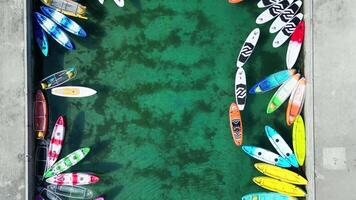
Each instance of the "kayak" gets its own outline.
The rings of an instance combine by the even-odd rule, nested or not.
[[[281,12],[289,6],[294,0],[283,0],[279,2],[275,4],[274,4],[263,12],[257,17],[256,22],[258,24],[262,24],[267,22],[273,19],[278,16]]]
[[[104,197],[98,197],[96,198],[94,199],[96,200],[104,200]]]
[[[272,45],[274,48],[278,48],[279,47],[286,42],[296,29],[297,25],[301,22],[303,18],[303,14],[301,13],[299,13],[291,20],[286,24],[282,30],[280,30],[273,41]]]
[[[53,192],[45,188],[38,187],[40,188],[38,188],[40,195],[39,193],[40,197],[45,198],[46,196],[46,199],[55,200],[63,200],[59,197]]]
[[[239,53],[236,63],[236,65],[238,68],[243,66],[247,61],[252,54],[257,43],[260,35],[260,30],[259,28],[255,28],[255,29],[251,31],[244,43]]]
[[[35,173],[38,180],[42,181],[42,178],[46,168],[47,158],[48,146],[48,142],[45,140],[40,140],[36,146],[35,161]]]
[[[85,97],[91,96],[97,93],[96,91],[90,88],[77,86],[67,86],[63,87],[52,88],[50,92],[54,95],[64,97]]]
[[[286,57],[287,68],[290,69],[293,67],[296,62],[300,52],[303,40],[304,40],[304,34],[305,26],[304,21],[301,21],[297,26],[291,37],[288,47]]]
[[[251,193],[246,195],[242,197],[242,200],[298,200],[294,197],[291,197],[286,195],[273,192],[260,192],[256,193]]]
[[[232,103],[230,106],[229,112],[230,126],[231,133],[234,141],[237,146],[238,146],[242,145],[243,139],[243,131],[241,115],[237,105],[235,104],[237,103]]]
[[[288,183],[300,185],[306,185],[308,182],[305,178],[294,172],[289,170],[278,167],[273,165],[262,163],[257,163],[254,165],[256,169],[265,175]]]
[[[40,8],[43,13],[60,26],[64,29],[71,33],[81,37],[86,37],[87,35],[87,34],[84,29],[80,27],[77,23],[61,13],[49,7],[43,6],[40,7]]]
[[[235,83],[235,90],[236,104],[237,104],[240,111],[244,110],[244,109],[246,102],[247,94],[246,77],[245,72],[243,68],[238,68],[237,72],[236,70]]]
[[[264,162],[282,167],[290,167],[291,165],[286,159],[272,152],[259,147],[249,146],[242,146],[242,148],[245,152],[246,153],[252,157]]]
[[[48,127],[48,113],[47,102],[41,90],[38,90],[35,96],[34,109],[34,130],[36,134],[36,138],[39,139],[43,140],[46,134]]]
[[[295,155],[291,149],[285,141],[281,136],[281,135],[277,133],[278,132],[269,126],[265,126],[265,131],[267,136],[271,143],[275,148],[280,155],[286,159],[287,159],[290,164],[295,167],[298,168],[299,166]]]
[[[86,14],[86,7],[82,5],[77,2],[70,0],[41,0],[45,5],[51,7],[64,14],[67,15],[80,18],[83,19],[87,19],[89,18],[85,16]]]
[[[292,92],[297,85],[300,77],[300,74],[298,73],[294,75],[286,81],[283,84],[275,93],[270,100],[268,105],[267,108],[267,114],[274,112],[276,110],[285,102]]]
[[[124,7],[124,0],[114,0],[114,2],[115,2],[117,6],[122,7]]]
[[[294,74],[295,74],[296,70],[292,69],[293,70],[286,70],[280,71],[270,75],[264,79],[254,85],[249,91],[250,94],[261,93],[269,91],[279,86],[285,82],[287,80]]]
[[[283,0],[260,0],[257,4],[258,8],[262,8],[272,6],[274,4],[276,4],[282,1]]]
[[[58,185],[48,185],[47,188],[48,189],[55,193],[56,195],[61,196],[68,198],[77,199],[92,199],[94,195],[92,190],[90,190],[90,189],[78,186],[74,186]]]
[[[232,4],[234,4],[242,2],[244,0],[229,0],[228,2]]]
[[[277,180],[272,178],[266,177],[257,177],[253,178],[253,180],[256,184],[268,190],[291,196],[298,197],[304,197],[307,195],[306,194],[303,190],[296,186],[288,183]]]
[[[286,114],[286,119],[287,125],[292,125],[298,115],[300,115],[301,112],[303,108],[305,97],[306,81],[304,77],[298,81],[298,84],[293,91],[289,100],[287,109]]]
[[[83,185],[94,184],[98,182],[99,181],[99,177],[96,176],[91,174],[81,173],[66,173],[62,174],[59,174],[50,178],[46,179],[46,182],[51,184],[58,185],[67,185],[71,186],[76,185]]]
[[[306,136],[304,123],[303,118],[299,115],[293,125],[293,132],[292,137],[293,145],[293,149],[296,155],[297,159],[298,162],[301,167],[302,165],[303,167],[306,156]]]
[[[50,89],[61,85],[66,82],[67,82],[75,77],[77,73],[77,71],[75,67],[71,67],[71,68],[57,72],[45,78],[41,81],[41,85],[42,89]]]
[[[302,5],[302,1],[300,0],[298,0],[289,6],[283,11],[282,12],[271,25],[269,31],[271,33],[275,33],[277,32],[285,26],[294,16],[300,9]]]
[[[65,133],[65,130],[64,119],[61,115],[57,120],[53,130],[49,146],[48,153],[48,160],[47,162],[46,169],[49,169],[57,160],[61,151]]]
[[[47,37],[44,31],[39,24],[35,21],[33,22],[34,26],[34,35],[37,45],[40,49],[42,53],[44,56],[48,56],[48,52],[49,48],[48,41]]]
[[[90,149],[90,148],[86,147],[88,148],[82,148],[75,151],[58,161],[48,169],[46,171],[44,175],[44,178],[49,178],[56,175],[61,173],[65,171],[76,164],[80,161],[89,153]]]
[[[39,24],[43,29],[45,31],[55,40],[60,44],[66,48],[70,50],[74,50],[75,49],[74,44],[70,41],[68,37],[55,23],[45,16],[37,12],[34,13],[36,19]]]

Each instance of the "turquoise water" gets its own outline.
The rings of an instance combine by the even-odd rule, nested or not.
[[[88,8],[89,21],[74,19],[88,31],[89,37],[85,39],[70,35],[78,50],[69,52],[50,39],[50,57],[37,60],[38,67],[35,79],[39,80],[45,76],[71,66],[77,66],[78,74],[76,79],[67,84],[90,87],[98,91],[97,95],[87,98],[71,99],[52,96],[48,90],[47,95],[50,111],[50,131],[58,115],[65,115],[67,126],[64,148],[61,155],[65,155],[81,147],[90,146],[92,150],[86,159],[70,170],[73,171],[96,172],[102,180],[91,188],[108,199],[237,199],[249,192],[265,191],[254,184],[251,179],[259,174],[253,167],[254,160],[245,155],[242,150],[234,145],[229,128],[228,113],[230,103],[234,101],[234,81],[236,69],[235,64],[237,55],[247,35],[256,27],[261,28],[261,36],[255,52],[244,67],[247,77],[248,87],[271,73],[285,69],[286,44],[276,50],[271,47],[274,36],[268,33],[270,23],[258,27],[255,23],[255,19],[263,10],[257,8],[256,1],[248,1],[235,5],[230,4],[226,1],[208,0],[153,1],[127,0],[125,8],[119,8],[110,0],[106,0],[103,6],[97,1],[82,1]],[[244,130],[244,144],[259,146],[273,150],[264,132],[264,125],[270,125],[275,128],[290,142],[292,130],[285,125],[285,105],[271,115],[266,114],[267,104],[274,92],[260,95],[248,95],[247,105],[242,113]]]

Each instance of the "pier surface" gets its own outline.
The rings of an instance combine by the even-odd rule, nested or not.
[[[0,25],[1,29],[0,36],[0,100],[0,187],[0,200],[17,199],[25,199],[25,153],[27,121],[26,100],[26,79],[25,57],[24,50],[26,41],[24,35],[24,1],[16,0],[14,1],[0,1],[0,5],[1,21]]]

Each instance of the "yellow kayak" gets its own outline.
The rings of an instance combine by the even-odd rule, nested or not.
[[[296,156],[298,162],[300,166],[303,166],[304,164],[305,159],[306,155],[306,138],[304,122],[301,116],[299,115],[293,125],[293,133],[292,137],[293,145],[293,149]]]
[[[308,181],[303,177],[296,173],[289,170],[285,169],[272,165],[264,163],[257,163],[254,165],[257,170],[264,174],[273,178],[278,179],[282,181],[294,184],[302,185],[306,185]]]
[[[261,176],[263,177],[257,177],[253,178],[253,181],[259,186],[269,190],[272,191],[287,195],[297,197],[304,197],[307,195],[306,194],[303,190],[296,186],[289,183],[283,182],[269,177],[265,177]]]

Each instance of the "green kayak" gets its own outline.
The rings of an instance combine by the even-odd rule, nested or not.
[[[61,173],[65,171],[76,164],[81,160],[89,153],[90,149],[91,148],[85,147],[87,148],[82,148],[75,151],[63,158],[57,162],[48,169],[46,171],[44,175],[44,178],[49,178],[56,175]]]
[[[77,72],[77,71],[75,67],[71,67],[71,68],[60,71],[53,74],[45,78],[41,81],[41,85],[42,89],[50,89],[59,86],[68,81],[72,79],[76,76]]]

